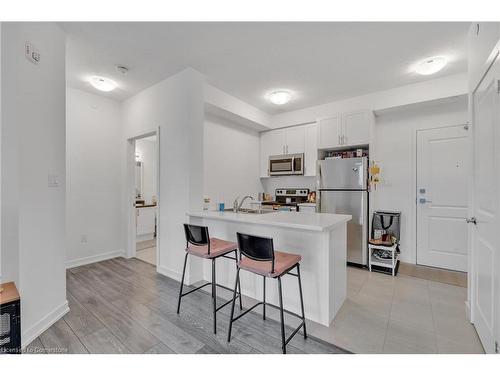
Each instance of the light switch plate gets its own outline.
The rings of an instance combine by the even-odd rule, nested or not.
[[[48,177],[48,187],[51,188],[59,187],[59,176],[56,174],[49,174]]]

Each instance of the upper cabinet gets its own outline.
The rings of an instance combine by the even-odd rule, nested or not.
[[[318,135],[318,148],[321,149],[338,147],[342,144],[341,141],[342,129],[340,116],[334,116],[334,117],[322,119],[318,121],[318,127],[317,131]]]
[[[500,22],[479,22],[472,24],[469,30],[468,41],[468,65],[469,87],[469,91],[473,92],[493,60],[489,57],[494,57],[495,51],[498,52],[500,36]]]
[[[318,121],[318,149],[328,149],[333,148],[366,145],[370,143],[370,134],[373,121],[373,115],[370,110],[359,111],[344,113],[333,117],[322,119]]]
[[[285,153],[288,154],[305,153],[305,126],[294,126],[296,127],[285,128]]]

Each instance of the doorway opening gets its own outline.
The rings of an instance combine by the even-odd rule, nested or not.
[[[128,140],[128,184],[129,198],[131,210],[129,210],[129,234],[127,255],[156,266],[159,264],[159,158],[159,145],[157,131],[142,134]]]

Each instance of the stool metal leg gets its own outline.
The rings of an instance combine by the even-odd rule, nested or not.
[[[216,325],[217,327],[216,318],[216,309],[217,311],[216,302],[216,274],[215,259],[212,259],[212,289],[213,309],[213,330],[215,335],[216,333]]]
[[[267,277],[263,276],[263,320],[266,320],[266,278]]]
[[[240,310],[242,310],[242,302],[241,285],[239,279],[238,282],[238,288],[239,296],[240,306]],[[238,255],[236,249],[235,251],[235,255],[236,269],[238,269]]]
[[[286,354],[285,332],[284,319],[283,301],[282,292],[282,288],[281,277],[278,277],[279,297],[280,312],[281,328],[282,344],[282,348],[283,354]]]
[[[188,257],[188,253],[186,251],[185,258],[183,267],[183,271],[182,275],[180,288],[178,302],[177,310],[177,314],[179,314],[180,310],[180,306],[181,302],[182,294],[183,287],[185,275],[186,266]]]
[[[301,281],[300,266],[299,262],[297,265],[297,270],[299,287],[300,299],[302,316],[303,328],[303,332],[304,338],[307,338],[306,326],[304,308],[303,297]]]
[[[231,336],[232,327],[234,315],[235,302],[236,300],[237,287],[239,283],[239,276],[240,270],[238,266],[237,269],[235,284],[233,295],[232,305],[231,310],[230,321],[229,325],[228,336],[227,341],[230,342]]]

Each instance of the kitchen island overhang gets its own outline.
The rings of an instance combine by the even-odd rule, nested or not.
[[[319,213],[279,212],[260,214],[208,211],[194,211],[187,214],[190,223],[209,227],[210,236],[237,242],[235,241],[237,232],[273,238],[275,250],[302,255],[301,269],[306,319],[329,326],[345,300],[347,285],[346,265],[347,253],[346,249],[347,223],[351,219],[351,215],[342,215]],[[296,313],[300,313],[300,304],[297,278],[288,276],[282,277],[284,305],[285,308]],[[263,296],[262,277],[243,271],[240,273],[242,294],[261,301]],[[235,270],[234,262],[218,262],[216,272],[217,282],[230,288],[234,288]],[[272,304],[278,304],[277,282],[268,279],[266,286],[266,301]],[[203,267],[202,276],[192,278],[210,280],[211,269],[208,263]]]

